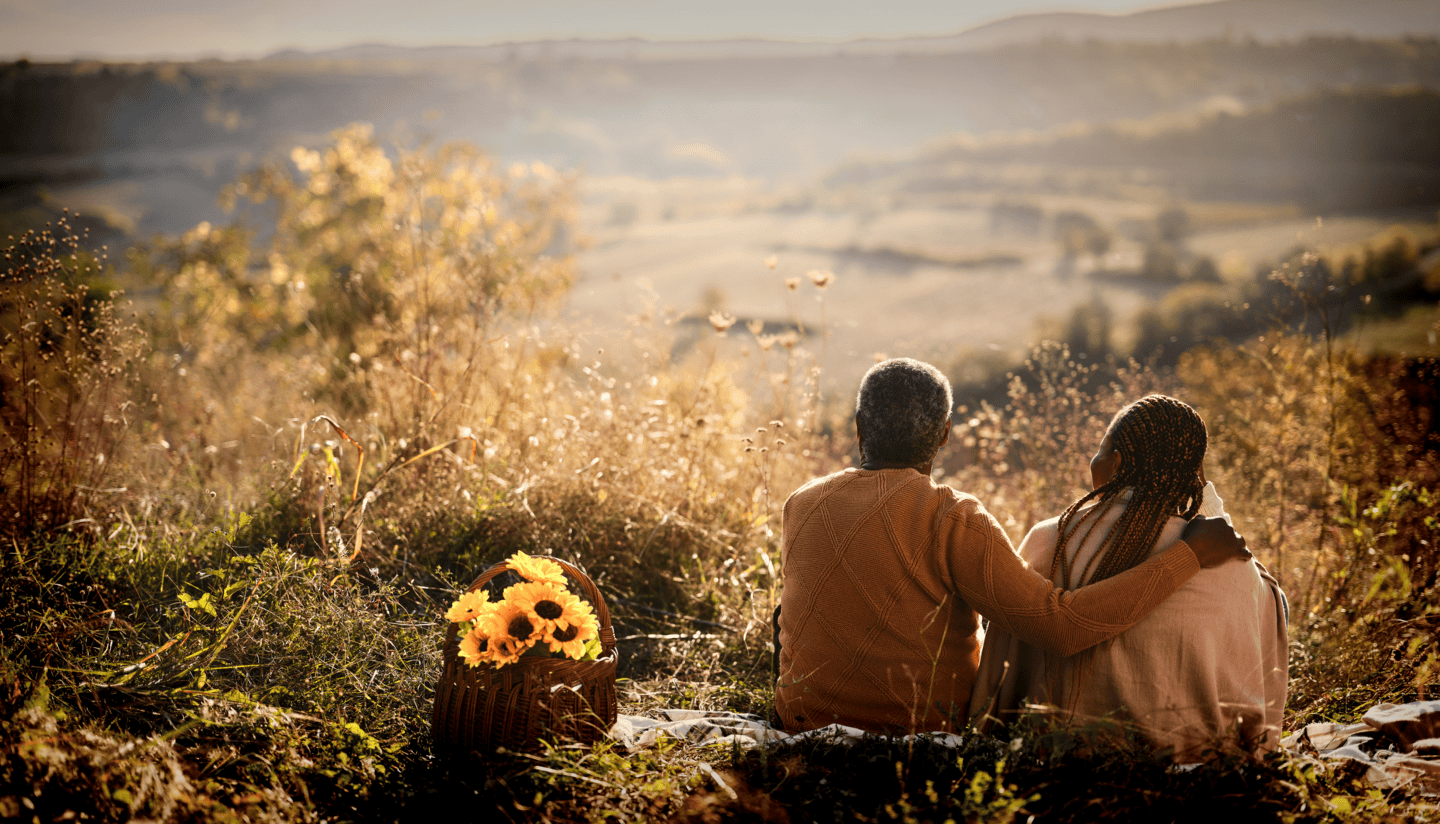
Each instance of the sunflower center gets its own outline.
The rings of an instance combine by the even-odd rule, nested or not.
[[[518,640],[525,640],[533,633],[534,627],[527,617],[520,615],[512,619],[507,626],[507,630],[508,634]]]
[[[547,620],[554,620],[560,617],[563,613],[563,609],[559,604],[549,599],[536,602],[535,609],[536,614]]]
[[[562,629],[556,629],[553,634],[554,639],[563,643],[568,642],[576,638],[578,634],[578,628],[573,625]]]

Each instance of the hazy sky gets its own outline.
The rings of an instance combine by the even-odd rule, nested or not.
[[[833,40],[952,33],[1016,14],[1047,11],[1087,11],[1121,13],[1177,3],[1158,0],[817,0],[0,0],[0,56],[11,58],[260,56],[285,47],[325,48],[363,42],[383,42],[403,45],[468,44],[569,37],[596,38],[638,36],[653,39],[698,39],[744,37]]]

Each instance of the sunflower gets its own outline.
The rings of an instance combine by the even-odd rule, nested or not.
[[[579,600],[561,585],[549,582],[528,582],[509,586],[504,593],[505,601],[527,611],[536,627],[544,633],[555,626],[555,622],[565,614],[565,607],[569,602]]]
[[[460,655],[470,667],[478,667],[481,663],[491,660],[493,652],[485,632],[478,626],[474,626],[462,640],[460,646]]]
[[[582,631],[582,638],[593,637],[598,631],[598,624],[590,604],[573,595],[566,593],[568,597],[562,601],[562,613],[554,622],[557,626],[562,628],[576,626],[580,627]]]
[[[564,586],[566,582],[564,570],[558,563],[546,558],[533,558],[522,552],[518,552],[506,560],[512,569],[531,582],[549,582]]]
[[[484,632],[489,640],[491,660],[498,665],[515,662],[525,652],[541,640],[543,627],[537,626],[527,611],[507,601],[501,601],[477,619],[477,628]]]
[[[561,617],[555,620],[553,629],[543,638],[552,652],[559,652],[578,661],[584,657],[586,642],[598,636],[598,622],[593,614],[589,605],[572,595],[573,602],[566,605]]]
[[[524,654],[533,647],[533,643],[518,642],[513,638],[507,637],[495,641],[491,647],[490,659],[498,670],[502,665],[517,663]]]
[[[482,589],[463,593],[451,606],[445,615],[446,620],[455,623],[461,623],[474,620],[491,607],[488,592]]]

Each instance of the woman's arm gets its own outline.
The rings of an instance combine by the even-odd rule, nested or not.
[[[1228,559],[1245,559],[1250,555],[1233,531],[1219,519],[1201,520],[1198,527],[1187,526],[1187,536],[1144,563],[1111,578],[1074,591],[1063,591],[1019,560],[995,518],[974,502],[963,502],[952,511],[945,546],[951,581],[957,593],[977,611],[1022,640],[1060,656],[1071,655],[1120,633],[1147,615],[1200,569],[1202,556],[1210,567]]]

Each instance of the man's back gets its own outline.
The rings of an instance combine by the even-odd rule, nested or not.
[[[786,582],[780,619],[780,672],[776,708],[787,729],[812,729],[836,722],[875,731],[952,729],[962,718],[978,662],[977,615],[955,592],[941,540],[956,518],[978,521],[976,542],[997,542],[996,550],[1012,552],[1002,530],[977,502],[910,469],[849,469],[815,481],[798,490],[786,504],[782,556]]]

